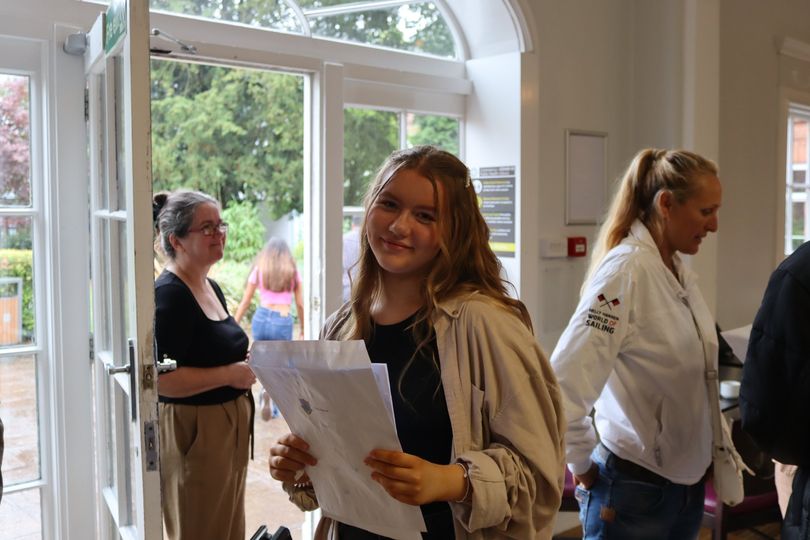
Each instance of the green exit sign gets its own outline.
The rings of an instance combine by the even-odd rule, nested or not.
[[[127,33],[127,0],[111,0],[110,4],[105,14],[104,33],[104,47],[106,53],[110,53]]]

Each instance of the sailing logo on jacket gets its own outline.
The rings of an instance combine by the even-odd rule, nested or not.
[[[597,298],[602,303],[599,307],[603,307],[607,306],[612,312],[612,306],[617,306],[621,303],[617,297],[611,300],[607,300],[604,294],[599,294]]]
[[[600,293],[597,297],[598,306],[588,309],[586,316],[585,325],[608,334],[613,334],[620,321],[619,317],[612,313],[613,308],[619,306],[621,302],[618,297],[608,300],[604,293]]]

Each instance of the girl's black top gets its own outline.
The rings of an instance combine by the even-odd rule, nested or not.
[[[248,348],[248,337],[231,315],[221,321],[212,320],[207,317],[186,284],[173,273],[165,269],[155,282],[155,324],[156,350],[158,359],[169,358],[176,360],[178,367],[193,367],[208,368],[226,365],[245,360]],[[183,398],[173,398],[160,395],[159,402],[197,405],[210,405],[224,403],[243,395],[246,391],[228,386],[224,386]],[[218,298],[227,313],[225,298],[217,283],[209,279]]]
[[[438,351],[434,335],[426,347],[408,364],[417,347],[409,326],[414,322],[414,315],[401,322],[391,325],[373,324],[372,335],[366,346],[371,362],[387,364],[397,432],[403,451],[437,464],[450,464],[452,450],[452,429],[440,375]],[[420,506],[428,531],[422,535],[424,539],[445,540],[454,537],[453,518],[449,504],[445,502],[436,502]],[[349,540],[369,540],[383,537],[343,524],[339,524],[339,538]]]

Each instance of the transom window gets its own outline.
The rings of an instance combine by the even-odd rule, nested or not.
[[[431,2],[407,0],[371,0],[365,1],[327,0],[150,0],[151,10],[194,16],[203,18],[325,38],[347,41],[448,58],[458,58],[458,48],[455,43],[454,34],[441,2]]]

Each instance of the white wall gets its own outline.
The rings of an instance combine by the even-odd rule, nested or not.
[[[565,129],[583,129],[608,132],[608,179],[611,194],[615,183],[635,153],[643,147],[688,148],[717,160],[718,151],[718,87],[719,39],[717,32],[720,0],[663,0],[657,3],[640,0],[606,3],[580,1],[558,2],[550,0],[524,6],[524,13],[532,18],[534,50],[523,55],[522,155],[524,192],[535,199],[522,202],[524,208],[534,205],[538,211],[524,214],[524,233],[521,293],[533,316],[539,340],[550,352],[573,311],[587,262],[583,259],[540,259],[535,243],[539,237],[587,236],[591,248],[597,226],[565,226]],[[700,276],[701,287],[711,308],[715,306],[717,274],[717,239],[709,239],[691,263]],[[530,182],[536,189],[525,191]]]
[[[810,3],[803,0],[784,0],[774,3],[751,0],[720,0],[720,41],[720,156],[721,176],[724,186],[724,202],[721,214],[722,237],[719,247],[718,278],[718,319],[721,326],[730,328],[750,323],[760,303],[769,275],[775,267],[782,245],[777,239],[782,226],[777,220],[779,206],[784,204],[779,195],[783,178],[778,176],[779,163],[785,159],[776,144],[780,136],[780,108],[779,47],[785,35],[810,43]]]
[[[587,261],[583,259],[539,259],[539,237],[586,236],[591,243],[597,227],[591,226],[565,226],[565,130],[571,128],[608,132],[608,181],[618,176],[631,151],[632,117],[632,23],[633,1],[598,3],[581,0],[568,1],[542,0],[523,12],[528,16],[532,15],[536,32],[533,51],[524,55],[524,84],[522,91],[524,102],[522,125],[525,135],[522,141],[523,182],[537,184],[530,193],[534,200],[523,200],[523,207],[534,211],[524,213],[524,231],[532,224],[534,232],[524,234],[524,245],[531,244],[531,259],[524,262],[522,277],[524,300],[530,308],[535,325],[535,332],[543,348],[550,353],[573,312]]]
[[[520,107],[521,103],[520,84],[520,54],[516,52],[467,61],[468,76],[473,83],[474,93],[467,98],[465,141],[466,163],[470,168],[501,166],[516,166],[516,198],[520,202],[520,189],[524,182],[520,169]],[[516,201],[516,216],[515,220],[517,252],[515,257],[501,257],[507,278],[517,289],[522,297],[520,267],[522,245],[526,241],[521,236],[521,217],[526,218]]]

